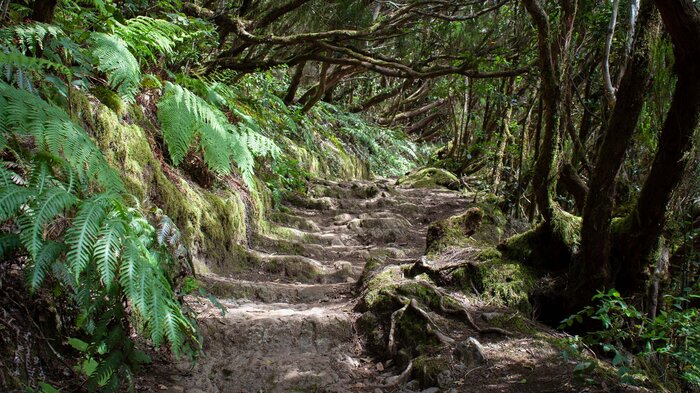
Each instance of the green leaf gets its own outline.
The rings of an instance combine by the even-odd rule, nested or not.
[[[81,352],[86,352],[89,346],[90,345],[86,342],[77,338],[72,337],[68,339],[68,344],[75,349]]]

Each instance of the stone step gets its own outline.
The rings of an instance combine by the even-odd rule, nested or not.
[[[308,391],[312,386],[325,387],[351,380],[360,362],[353,351],[353,316],[347,303],[306,304],[240,302],[224,301],[225,315],[221,316],[221,310],[206,300],[195,298],[194,304],[202,334],[206,337],[203,356],[193,362],[186,360],[177,363],[169,373],[188,376],[177,380],[177,386],[173,386],[167,379],[160,382],[168,389],[193,392],[197,389],[206,392],[264,392]]]
[[[288,283],[265,281],[255,281],[243,280],[212,275],[198,277],[208,292],[220,299],[247,299],[267,303],[313,303],[328,302],[349,296],[354,291],[355,283],[319,284],[310,284]]]

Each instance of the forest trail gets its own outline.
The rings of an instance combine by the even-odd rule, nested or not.
[[[202,298],[193,299],[204,338],[204,354],[193,364],[184,361],[173,368],[162,365],[147,374],[141,384],[142,389],[176,392],[341,391],[367,391],[378,373],[376,364],[364,350],[354,324],[358,314],[353,311],[356,301],[356,284],[367,258],[376,255],[392,258],[397,263],[413,261],[425,251],[425,232],[430,222],[464,211],[465,197],[454,191],[430,189],[403,189],[395,187],[392,180],[381,179],[374,182],[359,181],[340,183],[322,181],[313,187],[314,198],[288,201],[286,210],[272,217],[284,228],[285,238],[274,236],[255,236],[252,255],[260,261],[260,270],[241,272],[232,277],[209,275],[203,277],[210,291],[218,297],[226,312]],[[270,271],[270,266],[278,266],[277,272]],[[318,271],[315,275],[305,274],[310,270]]]

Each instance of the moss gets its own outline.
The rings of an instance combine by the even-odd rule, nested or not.
[[[141,86],[145,89],[158,89],[162,88],[162,84],[161,82],[156,75],[150,74],[144,74],[142,79]]]
[[[574,249],[580,244],[581,234],[582,218],[569,213],[559,208],[554,208],[554,221],[553,219],[554,233],[561,237],[564,244]]]
[[[365,312],[357,319],[357,329],[366,337],[368,348],[371,352],[378,353],[386,353],[386,333],[379,319],[373,312]]]
[[[128,191],[138,199],[142,207],[146,209],[157,206],[176,223],[183,233],[183,239],[192,252],[196,264],[200,270],[211,270],[224,273],[239,270],[246,261],[237,249],[239,244],[246,241],[246,215],[245,206],[240,195],[228,190],[207,190],[187,181],[155,157],[149,137],[142,127],[121,124],[115,113],[100,106],[94,119],[98,142],[110,162],[119,169]],[[166,176],[165,170],[171,171]]]
[[[502,328],[509,331],[514,332],[522,333],[523,334],[532,335],[538,332],[537,328],[529,321],[525,318],[518,314],[514,315],[506,315],[504,314],[491,319],[488,324],[491,326]]]
[[[450,360],[440,357],[434,357],[423,355],[413,359],[413,377],[419,381],[422,388],[432,387],[438,385],[438,376],[443,372],[450,369]]]
[[[391,309],[390,305],[394,302],[392,295],[395,291],[403,277],[403,272],[400,266],[394,265],[385,268],[370,278],[366,285],[366,290],[362,298],[365,309]]]
[[[460,188],[460,182],[456,175],[443,169],[428,167],[407,175],[401,178],[397,181],[397,185],[407,188],[446,188],[456,190]]]
[[[126,106],[124,102],[118,94],[107,88],[102,86],[96,86],[92,91],[96,98],[103,104],[114,111],[117,115],[121,116],[126,110]]]
[[[416,281],[405,283],[396,288],[396,292],[401,295],[418,300],[423,304],[427,306],[431,309],[440,309],[440,295],[436,293],[430,286],[425,283],[426,281],[430,281],[426,274],[416,277]]]
[[[474,287],[486,301],[490,301],[497,304],[516,308],[527,314],[531,313],[530,295],[534,289],[537,278],[533,271],[520,263],[496,258],[482,262],[470,264],[455,270],[452,274],[453,281],[463,288],[465,292],[472,292]]]
[[[478,256],[477,257],[479,260],[484,261],[494,259],[498,259],[502,258],[502,253],[492,246],[491,248],[487,248],[479,252]]]

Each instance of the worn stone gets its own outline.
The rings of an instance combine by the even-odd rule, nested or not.
[[[483,347],[479,341],[473,337],[469,337],[468,339],[457,344],[453,352],[453,355],[455,359],[469,367],[475,367],[483,364],[487,362]]]

